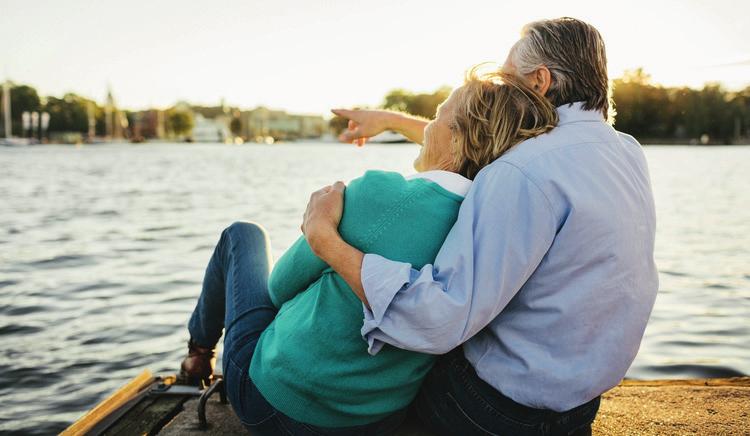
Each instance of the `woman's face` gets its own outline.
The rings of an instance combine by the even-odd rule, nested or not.
[[[420,172],[439,169],[451,171],[456,171],[453,167],[452,140],[452,136],[450,126],[454,118],[455,108],[458,98],[458,92],[460,88],[456,88],[450,95],[438,108],[435,119],[429,122],[424,131],[424,144],[420,151],[419,155],[414,162],[414,168]]]

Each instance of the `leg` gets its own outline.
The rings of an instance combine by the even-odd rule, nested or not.
[[[206,269],[202,291],[188,325],[192,340],[198,345],[205,348],[214,348],[225,328],[225,341],[234,339],[236,335],[230,335],[239,320],[243,320],[243,325],[250,328],[251,332],[244,331],[258,336],[272,320],[276,310],[268,297],[267,281],[271,265],[269,241],[265,232],[259,225],[237,222],[224,230]],[[244,319],[253,312],[261,316],[256,320]]]
[[[214,348],[225,329],[225,366],[233,345],[240,339],[256,341],[262,332],[274,318],[276,311],[268,296],[267,281],[271,264],[269,242],[265,232],[259,225],[237,222],[224,230],[206,269],[201,293],[188,325],[190,337],[188,357],[183,361],[178,379],[181,383],[194,384],[209,383],[215,362]]]
[[[207,350],[213,355],[213,349],[224,331],[224,346],[223,371],[228,398],[239,418],[246,424],[255,424],[268,421],[275,412],[254,387],[249,378],[248,368],[260,335],[273,320],[277,312],[268,295],[267,282],[271,264],[269,240],[264,230],[256,224],[244,223],[234,223],[223,232],[206,270],[202,291],[188,326],[191,336],[190,353],[183,363],[183,372],[196,374],[185,367],[199,370],[208,366],[205,355],[193,357],[194,349]]]
[[[559,413],[554,411],[531,408],[518,403],[507,397],[479,378],[471,365],[463,356],[463,352],[460,348],[440,358],[425,380],[414,404],[420,418],[434,433],[447,435],[456,434],[474,435],[496,434],[505,435],[579,435],[589,431],[599,406],[599,398],[594,399],[590,402],[566,412]]]

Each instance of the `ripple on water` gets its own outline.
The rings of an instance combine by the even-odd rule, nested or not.
[[[77,285],[70,289],[70,292],[79,293],[84,293],[90,291],[121,288],[125,286],[125,283],[114,282],[102,281],[97,283],[85,284]]]
[[[96,263],[95,259],[91,256],[78,254],[71,254],[67,255],[60,255],[50,258],[28,262],[24,265],[31,267],[36,268],[52,269],[59,268],[65,268],[82,266],[94,264]]]
[[[27,315],[35,313],[39,313],[47,311],[52,310],[52,307],[45,305],[28,305],[24,306],[18,305],[11,305],[7,306],[4,306],[0,312],[6,315],[11,316],[18,316]]]
[[[181,226],[172,225],[168,225],[166,226],[160,226],[148,227],[143,229],[144,232],[159,232],[163,231],[179,229],[180,227]]]
[[[102,211],[97,211],[93,213],[93,215],[103,217],[115,217],[120,216],[120,212],[116,210],[100,210]]]
[[[44,387],[54,383],[57,380],[62,379],[65,375],[61,373],[55,368],[48,368],[40,365],[36,366],[23,366],[22,362],[14,362],[14,365],[0,365],[0,384],[5,386],[18,385],[22,385],[26,388],[35,387]]]
[[[60,236],[48,239],[44,239],[40,242],[50,243],[61,242],[68,242],[73,240],[73,237],[70,235],[62,235]]]
[[[741,372],[729,367],[717,365],[681,364],[666,364],[664,365],[653,365],[644,367],[649,371],[660,374],[666,378],[676,378],[673,376],[677,373],[679,378],[711,378],[740,377],[746,375]]]
[[[0,282],[0,289],[6,287],[12,286],[17,284],[20,282],[16,280],[3,280],[1,281]]]
[[[23,335],[35,333],[44,329],[40,326],[35,326],[19,324],[8,324],[0,327],[0,336],[9,335]]]
[[[718,283],[709,283],[704,285],[705,288],[712,289],[734,289],[734,287],[729,285]]]
[[[687,273],[677,271],[665,270],[660,270],[659,273],[677,277],[688,277],[691,276]]]
[[[0,264],[0,360],[9,367],[0,367],[0,430],[28,434],[55,434],[145,367],[156,373],[177,371],[188,337],[185,326],[195,302],[208,259],[222,230],[233,221],[260,221],[270,232],[276,257],[299,235],[299,218],[311,192],[332,180],[330,174],[348,180],[373,167],[405,172],[411,167],[416,146],[396,146],[355,149],[329,146],[279,147],[155,146],[83,147],[70,159],[71,148],[42,146],[15,151],[12,166],[0,149],[0,175],[4,168],[29,168],[7,178],[0,189],[4,207],[0,224],[0,251],[31,253],[32,258],[11,258]],[[747,177],[745,171],[731,173],[731,166],[750,157],[750,147],[714,148],[709,156],[693,148],[645,148],[652,170],[660,226],[657,238],[657,259],[662,287],[640,354],[628,376],[655,378],[723,376],[750,371],[750,272],[742,262],[750,244],[750,209],[733,206],[750,202],[747,191],[737,189]],[[202,168],[200,179],[190,171],[178,171],[165,178],[165,168]],[[47,188],[47,198],[17,194]],[[46,175],[53,173],[60,182],[50,189]],[[716,190],[711,179],[720,174],[722,190]],[[69,218],[44,227],[43,219]],[[735,196],[730,202],[720,203],[726,192]],[[727,204],[725,214],[709,206]],[[709,287],[716,284],[735,286],[733,290]],[[684,209],[691,204],[702,204],[699,209]]]

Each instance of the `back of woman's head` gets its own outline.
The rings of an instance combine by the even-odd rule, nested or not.
[[[555,127],[558,121],[557,111],[548,100],[525,85],[519,78],[497,71],[480,74],[478,65],[467,72],[464,85],[460,88],[453,122],[451,126],[457,172],[472,180],[480,170],[520,142],[547,132]]]

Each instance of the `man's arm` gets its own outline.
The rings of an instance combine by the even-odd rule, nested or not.
[[[420,117],[398,112],[382,110],[364,110],[332,109],[333,113],[349,120],[349,128],[341,133],[338,139],[342,142],[350,143],[354,142],[362,146],[368,138],[374,136],[386,130],[393,130],[403,135],[411,141],[421,145],[424,139],[423,132],[428,120]]]
[[[340,274],[369,308],[362,331],[370,346],[370,352],[375,353],[385,342],[404,349],[437,354],[445,353],[470,338],[495,318],[517,293],[542,260],[554,238],[557,226],[557,219],[547,198],[517,167],[504,162],[497,162],[477,177],[461,208],[457,222],[449,234],[433,265],[426,265],[419,271],[404,263],[394,262],[372,254],[364,255],[347,245],[336,233],[335,227],[319,218],[328,215],[337,201],[331,196],[321,203],[312,199],[306,214],[306,235],[313,251]]]
[[[312,194],[303,219],[302,230],[309,246],[313,253],[324,261],[332,268],[347,282],[358,297],[365,305],[370,307],[365,297],[360,276],[360,272],[364,255],[361,251],[345,242],[337,231],[343,212],[343,203],[345,186],[341,181],[334,184],[317,191]],[[320,256],[325,253],[325,258]]]

